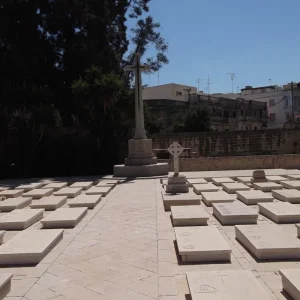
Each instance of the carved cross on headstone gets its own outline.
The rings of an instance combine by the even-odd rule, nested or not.
[[[168,149],[169,153],[171,153],[173,155],[174,163],[174,176],[178,176],[179,174],[179,157],[180,155],[183,151],[184,150],[182,146],[177,142],[173,142]]]

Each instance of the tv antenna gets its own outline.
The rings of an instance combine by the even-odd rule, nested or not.
[[[201,79],[199,79],[201,78],[197,79],[196,83],[197,81],[197,85],[198,93],[200,91],[200,87]]]
[[[235,92],[233,91],[234,89],[234,79],[236,78],[236,74],[234,73],[227,73],[227,75],[230,75],[232,83],[232,94]]]

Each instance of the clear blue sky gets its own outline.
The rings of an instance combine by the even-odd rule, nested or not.
[[[197,86],[196,79],[201,78],[200,90],[207,86],[207,78],[209,73],[211,78],[211,92],[231,92],[231,79],[226,73],[235,72],[236,76],[234,86],[242,88],[246,85],[260,86],[269,84],[269,79],[272,78],[272,83],[281,85],[293,80],[300,80],[300,0],[294,0],[204,0],[152,0],[150,6],[151,14],[161,25],[161,32],[169,45],[168,57],[171,62],[160,70],[160,84],[172,83],[178,83]],[[144,76],[144,84],[156,85],[158,81],[157,75]]]

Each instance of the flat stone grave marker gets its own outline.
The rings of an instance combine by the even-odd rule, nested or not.
[[[59,242],[63,235],[63,230],[27,230],[19,233],[7,242],[0,247],[0,265],[25,265],[38,264],[49,251]]]
[[[15,188],[16,189],[21,189],[25,191],[26,192],[31,191],[29,190],[37,189],[43,186],[45,184],[38,182],[36,183],[30,183],[21,185]]]
[[[281,190],[283,188],[281,184],[276,183],[272,182],[256,182],[258,183],[253,183],[253,188],[256,190],[260,190],[264,192],[272,192],[274,190]]]
[[[295,189],[300,190],[300,180],[293,180],[289,181],[282,181],[281,184],[284,188],[289,189]],[[0,194],[1,196],[1,192]]]
[[[300,237],[300,224],[296,224],[297,232],[297,236]]]
[[[68,202],[69,207],[86,207],[89,209],[93,209],[101,200],[102,196],[100,195],[87,195],[83,194],[73,199]]]
[[[218,203],[212,204],[213,208],[213,215],[219,220],[222,225],[227,225],[248,224],[257,224],[258,214],[255,212],[250,208],[244,204],[238,201],[233,201],[235,202],[225,203]]]
[[[52,190],[57,191],[68,186],[68,183],[66,182],[53,182],[51,183],[50,183],[44,186],[43,188],[48,189],[54,189]]]
[[[188,205],[186,206],[171,206],[171,214],[174,227],[175,226],[200,226],[207,225],[207,221],[209,220],[209,214],[205,211],[203,207],[199,206]]]
[[[110,186],[94,186],[84,192],[86,193],[84,194],[89,195],[100,195],[105,196],[111,191],[112,187]]]
[[[96,187],[110,187],[111,189],[115,187],[118,183],[119,182],[105,181],[99,181],[99,183],[97,183]]]
[[[233,196],[223,191],[219,191],[217,192],[203,192],[202,195],[202,200],[206,205],[207,206],[212,206],[213,203],[217,203],[232,202],[236,200]]]
[[[288,202],[296,204],[300,204],[300,191],[296,189],[286,189],[284,190],[272,191],[272,196],[275,198],[285,202]]]
[[[300,269],[283,269],[279,270],[279,272],[280,276],[281,274],[283,290],[290,296],[295,300],[299,300],[300,298]]]
[[[67,187],[69,188],[63,188],[53,193],[54,196],[67,196],[69,198],[74,198],[81,194],[82,190],[82,188],[73,188]]]
[[[165,191],[162,191],[163,202],[165,211],[169,211],[171,210],[171,206],[177,206],[196,205],[200,205],[201,203],[201,196],[196,195],[191,190],[189,193],[175,194],[166,193]]]
[[[258,204],[259,209],[259,213],[265,216],[270,219],[276,223],[295,223],[300,222],[300,207],[298,207],[290,203],[284,202],[276,202],[272,203],[264,203]]]
[[[0,186],[0,191],[2,191],[10,189],[10,187],[8,186]]]
[[[37,209],[41,208],[47,210],[45,211],[50,211],[55,210],[60,207],[66,204],[67,200],[67,196],[51,196],[49,197],[43,197],[42,199],[31,202],[33,203],[29,206],[33,209]]]
[[[90,188],[91,186],[92,188],[93,182],[76,182],[69,186],[71,188],[83,188],[81,189],[86,190]]]
[[[300,174],[296,175],[287,175],[286,177],[291,180],[300,180]]]
[[[300,240],[296,237],[290,234],[285,231],[278,225],[270,225],[235,225],[235,232],[236,238],[257,260],[279,260],[300,259]]]
[[[31,209],[16,209],[0,217],[0,229],[3,230],[23,230],[29,227],[30,226],[43,218],[43,214],[44,210],[42,209],[33,210]]]
[[[223,183],[232,183],[236,182],[232,179],[228,177],[221,177],[219,178],[212,178],[212,183],[216,185],[217,186],[222,186]]]
[[[251,184],[251,181],[252,177],[250,176],[245,176],[241,177],[237,177],[237,181],[244,184]]]
[[[179,254],[183,262],[226,262],[231,260],[231,250],[229,246],[215,226],[198,226],[196,227],[174,227],[176,237]]]
[[[41,221],[43,228],[51,228],[49,229],[56,228],[74,228],[79,222],[87,212],[88,208],[86,207],[78,207],[76,208],[60,208],[55,211],[46,217],[42,220]]]
[[[5,297],[9,292],[11,289],[11,279],[13,276],[13,274],[11,273],[1,273],[0,276],[0,299],[10,299]],[[13,299],[15,297],[9,297]]]
[[[4,190],[0,192],[0,196],[2,196],[6,198],[13,198],[20,197],[24,192],[24,190],[12,190],[6,189],[8,190]]]
[[[243,191],[250,190],[250,187],[242,183],[223,183],[223,190],[230,194],[233,194],[237,192],[238,191]]]
[[[192,300],[217,300],[221,299],[228,300],[270,300],[269,296],[250,270],[237,270],[231,271],[212,271],[190,272],[186,273],[189,288]]]
[[[209,183],[203,178],[190,178],[188,179],[187,180],[187,181],[190,187],[191,187],[195,184],[202,184]]]
[[[251,190],[247,191],[238,191],[237,194],[237,199],[241,200],[243,202],[248,205],[255,205],[260,202],[273,202],[273,197],[267,194],[266,194],[260,190]]]
[[[30,197],[26,198],[22,197],[19,197],[15,198],[10,198],[0,202],[0,211],[3,212],[9,212],[14,210],[15,209],[20,209],[26,207],[31,204],[32,200],[32,198]]]
[[[3,240],[5,233],[4,229],[3,231],[0,231],[0,244],[4,243],[3,242]]]
[[[282,181],[286,181],[290,180],[286,178],[281,176],[266,176],[267,181],[270,182],[280,183]]]
[[[206,183],[208,184],[193,184],[193,189],[196,194],[198,194],[198,195],[203,193],[204,192],[216,192],[220,190],[218,187],[211,183]]]
[[[23,194],[22,196],[25,197],[32,197],[34,199],[40,199],[40,198],[52,195],[53,191],[53,189],[48,189],[43,188],[39,189],[34,189],[30,191]]]

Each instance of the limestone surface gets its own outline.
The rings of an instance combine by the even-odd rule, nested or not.
[[[282,280],[282,282],[283,290],[295,300],[296,300],[300,299],[300,269],[282,269],[278,271],[281,276]]]
[[[294,236],[286,232],[278,225],[236,225],[235,228],[236,239],[256,258],[260,260],[279,260],[300,259],[300,240]]]
[[[238,191],[245,191],[250,190],[250,187],[242,183],[223,183],[223,190],[230,194],[236,193]]]
[[[22,196],[25,197],[32,197],[34,199],[40,199],[40,198],[52,195],[53,191],[52,187],[51,189],[42,188],[40,189],[34,189],[30,191],[23,194]]]
[[[208,262],[231,261],[231,249],[220,233],[216,227],[212,226],[198,226],[194,227],[174,227],[176,237],[179,254],[183,262]]]
[[[203,178],[188,178],[187,181],[190,187],[192,187],[193,184],[203,184],[208,182]]]
[[[6,198],[11,198],[20,197],[24,192],[24,190],[12,190],[6,189],[8,190],[4,190],[0,192],[0,196],[2,196]]]
[[[251,182],[252,177],[248,176],[243,176],[245,177],[237,177],[237,181],[244,184],[250,184]]]
[[[300,180],[300,174],[295,174],[297,175],[287,175],[286,177],[291,180]]]
[[[222,299],[227,300],[266,300],[270,299],[268,295],[257,279],[255,277],[251,271],[247,270],[237,270],[231,271],[212,271],[190,272],[186,272],[187,280],[192,300],[218,300]]]
[[[91,182],[76,182],[69,186],[71,188],[83,188],[81,189],[86,190],[90,188],[91,186],[92,188],[93,182],[89,181]]]
[[[260,190],[264,192],[270,192],[274,190],[281,190],[283,188],[281,184],[276,183],[272,182],[257,182],[253,184],[253,188],[256,190]]]
[[[26,198],[22,197],[19,197],[15,198],[10,198],[0,202],[0,211],[3,212],[9,212],[15,209],[20,209],[28,206],[32,202],[32,198],[30,197]]]
[[[25,191],[26,192],[30,191],[31,190],[40,188],[45,184],[38,182],[34,183],[23,184],[21,185],[16,187],[15,189],[21,189]]]
[[[55,211],[41,220],[41,224],[43,225],[43,228],[51,228],[49,229],[56,228],[74,228],[77,224],[87,212],[88,208],[86,207],[78,207],[76,208],[60,208]]]
[[[258,214],[255,212],[250,208],[244,204],[238,201],[233,201],[235,202],[227,203],[221,203],[223,204],[217,203],[213,204],[213,213],[215,217],[219,220],[222,225],[226,225],[249,224],[257,224]]]
[[[63,230],[27,230],[18,234],[11,239],[0,247],[0,265],[21,265],[35,264],[39,263],[42,259],[59,241],[63,235]]]
[[[55,210],[60,207],[67,203],[67,196],[51,196],[49,197],[44,197],[39,200],[33,201],[31,205],[29,206],[33,209],[36,209],[41,208],[47,210],[45,211],[50,211]]]
[[[296,204],[300,204],[300,191],[296,189],[286,189],[282,190],[272,191],[272,195],[273,197],[282,201],[288,202]]]
[[[17,209],[0,217],[0,229],[3,230],[23,230],[30,226],[38,221],[43,218],[43,214],[44,210],[42,209],[30,210],[32,209]]]
[[[84,194],[89,195],[100,195],[105,196],[111,191],[112,187],[110,186],[94,186],[84,192],[86,193]]]
[[[271,182],[280,183],[281,181],[285,181],[290,180],[282,176],[266,176],[267,181]]]
[[[3,239],[5,234],[5,231],[0,231],[0,244],[2,244],[3,243]],[[0,293],[0,295],[1,295],[1,294]]]
[[[198,195],[203,193],[204,192],[215,192],[219,191],[219,188],[213,184],[212,183],[208,183],[206,184],[193,184],[193,189],[196,194],[198,194]]]
[[[51,183],[50,183],[44,186],[43,188],[50,189],[54,189],[52,190],[57,191],[68,186],[68,183],[66,182],[53,182]]]
[[[300,222],[300,208],[290,203],[284,202],[276,202],[272,203],[264,203],[258,204],[259,209],[259,213],[267,217],[276,223],[295,223]]]
[[[10,291],[11,285],[11,280],[13,276],[13,274],[11,273],[1,273],[0,276],[0,295],[1,299],[6,296],[9,291]],[[3,298],[5,299],[7,298]]]
[[[231,202],[235,201],[235,197],[223,191],[219,191],[217,192],[203,192],[202,195],[202,201],[208,206],[212,206],[213,203],[218,203]]]
[[[164,191],[162,191],[163,202],[165,211],[170,211],[171,207],[172,206],[176,206],[195,205],[200,205],[201,203],[201,196],[196,195],[191,190],[189,193],[175,194],[171,194],[167,193]]]
[[[220,178],[212,178],[212,180],[213,184],[214,184],[218,186],[222,186],[223,183],[234,183],[234,180],[230,179],[232,178],[226,177],[222,177]]]
[[[295,189],[300,190],[300,180],[293,180],[289,181],[282,181],[281,184],[284,188],[289,189]]]
[[[86,207],[90,209],[93,209],[101,200],[102,195],[88,195],[82,194],[77,197],[73,199],[68,202],[69,207]]]
[[[174,227],[175,226],[200,226],[207,225],[207,221],[209,220],[209,214],[200,205],[198,206],[186,205],[188,206],[171,206],[171,214]]]
[[[241,200],[243,202],[248,205],[254,205],[260,202],[273,202],[273,197],[265,193],[260,190],[251,190],[249,191],[238,191],[237,194],[237,199]]]
[[[69,198],[74,198],[81,194],[82,190],[82,188],[73,188],[67,187],[69,188],[63,188],[53,193],[56,196],[67,196]]]
[[[300,224],[296,224],[297,232],[297,236],[300,237]]]

